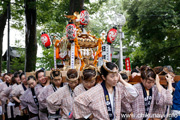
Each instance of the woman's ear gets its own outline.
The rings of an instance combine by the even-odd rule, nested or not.
[[[101,75],[103,80],[106,80],[104,76],[105,75]]]
[[[144,79],[140,78],[140,81],[143,82],[143,80]]]

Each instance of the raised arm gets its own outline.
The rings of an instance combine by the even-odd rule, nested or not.
[[[133,102],[134,101],[136,97],[138,97],[139,94],[136,88],[122,79],[121,75],[119,75],[119,79],[121,80],[119,80],[125,88],[124,95],[125,93],[125,96],[129,102]]]

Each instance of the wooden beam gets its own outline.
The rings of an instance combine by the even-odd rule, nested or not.
[[[132,80],[132,76],[129,76],[129,83],[132,84],[136,84],[141,82],[140,78],[141,80],[141,77],[139,76],[135,76]],[[167,86],[167,82],[164,75],[160,75],[159,78],[160,76],[160,84],[163,85]],[[62,76],[63,80],[63,82],[66,82],[66,75],[67,71],[61,71]],[[180,75],[176,75],[174,79],[175,82],[178,82],[180,79]],[[31,76],[29,75],[34,75],[35,77],[35,72],[34,74],[31,72],[26,72],[26,77]],[[102,82],[102,78],[99,76],[97,76],[97,83],[98,83]],[[50,71],[46,71],[46,77],[50,77]],[[80,76],[82,74],[80,70]]]
[[[140,78],[141,80],[141,77],[140,76],[136,76],[132,79],[131,75],[130,77],[129,75],[129,83],[131,84],[135,84],[141,82]],[[160,76],[160,84],[163,85],[167,86],[167,82],[164,75],[160,75],[159,78]],[[178,82],[180,79],[180,75],[176,75],[174,79],[175,82]]]

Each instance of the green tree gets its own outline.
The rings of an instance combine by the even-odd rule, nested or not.
[[[20,70],[24,71],[25,63],[25,50],[22,45],[20,40],[16,40],[15,43],[17,53],[15,54],[17,54],[21,57],[12,58],[11,60],[10,67],[11,68],[10,71],[12,73],[16,72],[14,71],[19,71]]]
[[[17,47],[12,47],[13,51],[12,52],[16,57],[11,56],[10,63],[10,72],[13,73],[16,71],[21,70],[25,71],[24,70],[25,64],[25,48],[23,48],[20,40],[16,40],[15,42],[15,46]],[[6,61],[2,61],[2,71],[5,72],[7,71],[7,67],[6,66],[7,62]]]
[[[2,67],[2,71],[0,72],[5,73],[7,68],[6,66],[7,62],[6,61],[2,61],[2,65],[1,63]]]
[[[40,12],[43,14],[41,14],[37,12],[38,19],[37,20],[40,25],[43,25],[37,31],[37,37],[38,43],[43,49],[43,57],[37,59],[37,68],[41,68],[44,67],[45,69],[49,69],[52,67],[54,67],[54,48],[52,44],[52,47],[50,49],[46,49],[42,44],[40,40],[41,32],[44,31],[47,33],[49,33],[50,36],[53,35],[57,36],[57,39],[59,39],[64,36],[65,36],[65,28],[68,22],[68,20],[64,15],[72,14],[76,11],[80,12],[84,5],[85,10],[86,8],[90,14],[98,11],[99,7],[96,7],[102,5],[103,2],[107,2],[106,1],[94,3],[90,3],[89,0],[83,1],[85,0],[66,0],[62,1],[54,2],[52,7],[51,9],[51,5],[47,7],[49,8],[44,10],[43,7],[47,5],[43,5],[42,3],[38,5],[39,9],[43,9],[44,12]],[[91,6],[92,10],[88,7],[86,6]],[[43,3],[46,4],[46,2]],[[38,9],[37,11],[39,11]],[[43,19],[40,19],[41,18]],[[40,22],[41,21],[43,22]]]
[[[26,45],[26,55],[27,53],[26,60],[26,71],[30,71],[35,70],[36,60],[37,43],[40,43],[40,45],[42,45],[39,38],[40,35],[42,31],[44,31],[48,33],[53,33],[58,34],[59,38],[63,36],[65,32],[64,29],[67,24],[68,19],[64,17],[64,15],[73,14],[74,11],[78,11],[80,12],[83,7],[89,10],[90,14],[95,13],[106,0],[102,0],[95,3],[90,3],[90,1],[88,0],[60,0],[62,1],[56,0],[51,1],[47,0],[37,0],[39,1],[33,0],[26,0],[22,1],[16,0],[13,3],[11,2],[11,20],[14,23],[10,26],[19,30],[23,30],[24,23],[22,22],[25,20],[26,26],[26,41],[25,39]],[[11,0],[2,0],[4,1],[0,3],[0,7],[2,7],[4,12],[0,11],[0,16],[3,12],[5,16],[6,15],[7,15],[5,10],[6,10],[7,3]],[[36,32],[36,27],[40,28]],[[0,31],[0,32],[3,36],[3,31]],[[4,17],[2,18],[6,20],[6,18]],[[4,26],[0,28],[4,29]],[[1,40],[0,43],[2,43]],[[25,15],[25,19],[24,18]]]
[[[1,54],[0,59],[0,72],[1,74],[2,66],[2,47],[3,49],[2,45],[3,41],[4,29],[6,24],[7,16],[7,5],[10,4],[11,10],[10,15],[12,20],[13,19],[18,21],[13,22],[11,26],[15,28],[22,29],[23,25],[21,22],[23,20],[22,17],[23,12],[22,9],[23,6],[22,5],[23,2],[18,0],[16,0],[13,2],[10,1],[12,0],[1,0],[0,3],[0,56]],[[4,62],[3,65],[5,65]]]
[[[52,47],[48,49],[44,48],[43,49],[43,54],[42,52],[43,56],[44,57],[38,58],[37,59],[37,69],[42,68],[46,68],[44,69],[49,70],[54,67],[54,48]]]
[[[161,66],[168,65],[172,65],[173,68],[179,73],[178,68],[180,65],[178,52],[180,49],[180,32],[179,28],[180,26],[179,9],[180,1],[174,0],[143,0],[135,1],[137,0],[130,2],[125,2],[126,6],[126,7],[123,8],[126,9],[129,17],[127,18],[128,20],[126,27],[126,33],[128,40],[129,41],[133,42],[132,47],[134,47],[135,48],[131,55],[132,56],[133,66],[134,67],[137,65],[147,64],[153,67],[156,66],[163,65]],[[138,46],[135,46],[137,42]]]
[[[16,71],[20,70],[24,71],[25,63],[25,53],[26,52],[22,51],[23,50],[19,48],[19,50],[18,51],[21,56],[18,58],[12,58],[11,64],[10,65],[11,69],[10,72],[13,73]]]

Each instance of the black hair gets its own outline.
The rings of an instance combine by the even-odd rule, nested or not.
[[[14,76],[11,78],[11,85],[15,84],[16,83],[17,83]]]
[[[24,74],[25,76],[25,73],[23,71],[21,74],[20,72],[19,78],[20,76],[20,80]]]
[[[156,77],[156,72],[155,74],[154,70],[147,66],[143,66],[142,68],[141,66],[141,78],[144,80],[146,80],[151,77],[155,79]]]
[[[118,69],[116,64],[115,64],[111,62],[107,62],[106,64],[107,65],[105,66],[111,70],[114,70],[112,69],[117,68]],[[101,71],[101,75],[103,75],[106,79],[106,75],[107,76],[109,72],[105,70],[105,69],[102,64],[100,71]]]
[[[70,69],[67,71],[67,75],[69,79],[76,78],[78,75],[78,73],[76,69]]]
[[[135,67],[131,72],[131,74],[135,72],[136,73],[140,73]]]
[[[8,73],[4,73],[2,79],[4,81],[5,81],[4,78],[7,74],[9,77]]]
[[[13,74],[11,72],[7,72],[7,75],[10,76]]]
[[[34,81],[36,81],[35,77],[31,75],[31,76],[28,77],[27,81],[31,80],[29,79],[34,79]]]
[[[160,75],[164,74],[163,71],[163,67],[161,66],[156,66],[158,67],[154,67],[153,70],[154,70],[156,74],[162,74]]]
[[[87,81],[92,79],[92,78],[96,76],[96,71],[91,69],[85,69],[83,72],[82,80],[83,80]]]
[[[123,80],[128,79],[128,78],[127,74],[123,73],[120,73],[121,77],[122,75]]]
[[[4,73],[3,76],[4,78],[7,74],[8,76],[8,73]]]
[[[51,78],[52,79],[55,77],[60,76],[61,77],[62,76],[60,72],[61,71],[52,71]]]
[[[19,77],[20,73],[19,71],[16,71],[14,74],[15,79],[17,77]]]
[[[44,71],[45,70],[41,69],[37,71],[36,74],[36,79],[38,79],[38,74],[41,72],[45,73],[44,72]]]

